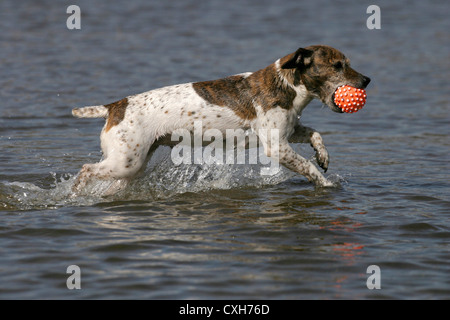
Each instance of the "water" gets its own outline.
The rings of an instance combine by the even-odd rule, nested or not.
[[[446,299],[450,298],[449,257],[450,221],[449,142],[449,4],[445,1],[377,1],[381,9],[381,30],[369,30],[366,26],[368,1],[353,2],[345,1],[114,1],[77,1],[82,13],[81,30],[66,29],[67,4],[44,1],[3,1],[0,5],[0,209],[0,297],[6,299],[74,299],[78,298],[147,299]],[[258,70],[299,47],[320,43],[335,46],[351,58],[353,68],[371,77],[366,106],[356,114],[339,115],[314,102],[303,112],[302,123],[320,130],[332,159],[327,175],[337,186],[318,190],[301,177],[284,170],[273,177],[261,177],[253,166],[173,166],[168,149],[159,149],[144,177],[140,178],[116,198],[102,198],[95,193],[83,197],[70,197],[70,188],[81,165],[100,160],[99,133],[104,120],[73,119],[70,108],[108,103],[128,95],[171,84],[212,79],[241,72]],[[81,270],[81,290],[67,290],[67,266],[78,265]],[[369,265],[379,265],[381,272],[381,289],[369,290],[366,285]],[[308,158],[314,157],[309,145],[294,146]]]

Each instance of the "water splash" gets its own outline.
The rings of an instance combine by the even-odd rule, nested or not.
[[[144,175],[131,183],[124,192],[127,196],[138,199],[148,197],[150,193],[154,198],[165,198],[170,197],[176,194],[188,192],[198,192],[216,189],[229,189],[245,187],[261,187],[265,185],[273,185],[285,181],[296,174],[282,167],[276,174],[270,175],[261,175],[261,168],[266,166],[259,164],[250,165],[248,164],[181,164],[175,167],[170,158],[170,149],[168,148],[154,155],[150,161]]]
[[[261,175],[261,164],[187,164],[174,165],[170,158],[170,148],[163,147],[157,150],[151,159],[143,175],[135,179],[123,190],[113,196],[103,197],[104,192],[108,189],[112,182],[103,180],[93,181],[82,195],[76,195],[71,191],[77,175],[66,173],[61,174],[53,173],[34,182],[0,182],[0,210],[15,210],[48,209],[57,208],[65,206],[82,206],[91,205],[101,202],[123,200],[149,200],[169,198],[177,194],[189,192],[199,192],[216,189],[229,189],[247,187],[261,187],[267,185],[276,185],[296,175],[283,167],[274,175]]]

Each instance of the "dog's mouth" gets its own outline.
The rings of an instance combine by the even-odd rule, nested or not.
[[[337,89],[341,86],[337,87],[336,87],[331,97],[331,100],[329,104],[328,105],[331,110],[338,113],[344,113],[344,112],[337,104],[336,106],[335,100],[335,96]]]

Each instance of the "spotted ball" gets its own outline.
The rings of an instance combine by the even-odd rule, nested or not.
[[[365,105],[367,97],[365,89],[360,89],[346,85],[344,85],[337,88],[335,92],[334,99],[334,103],[344,112],[349,113],[353,113],[358,111]]]

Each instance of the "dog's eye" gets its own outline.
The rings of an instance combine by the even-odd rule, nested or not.
[[[342,62],[338,61],[339,62],[334,63],[334,65],[333,65],[335,69],[339,70],[342,69],[343,65],[342,66]]]

